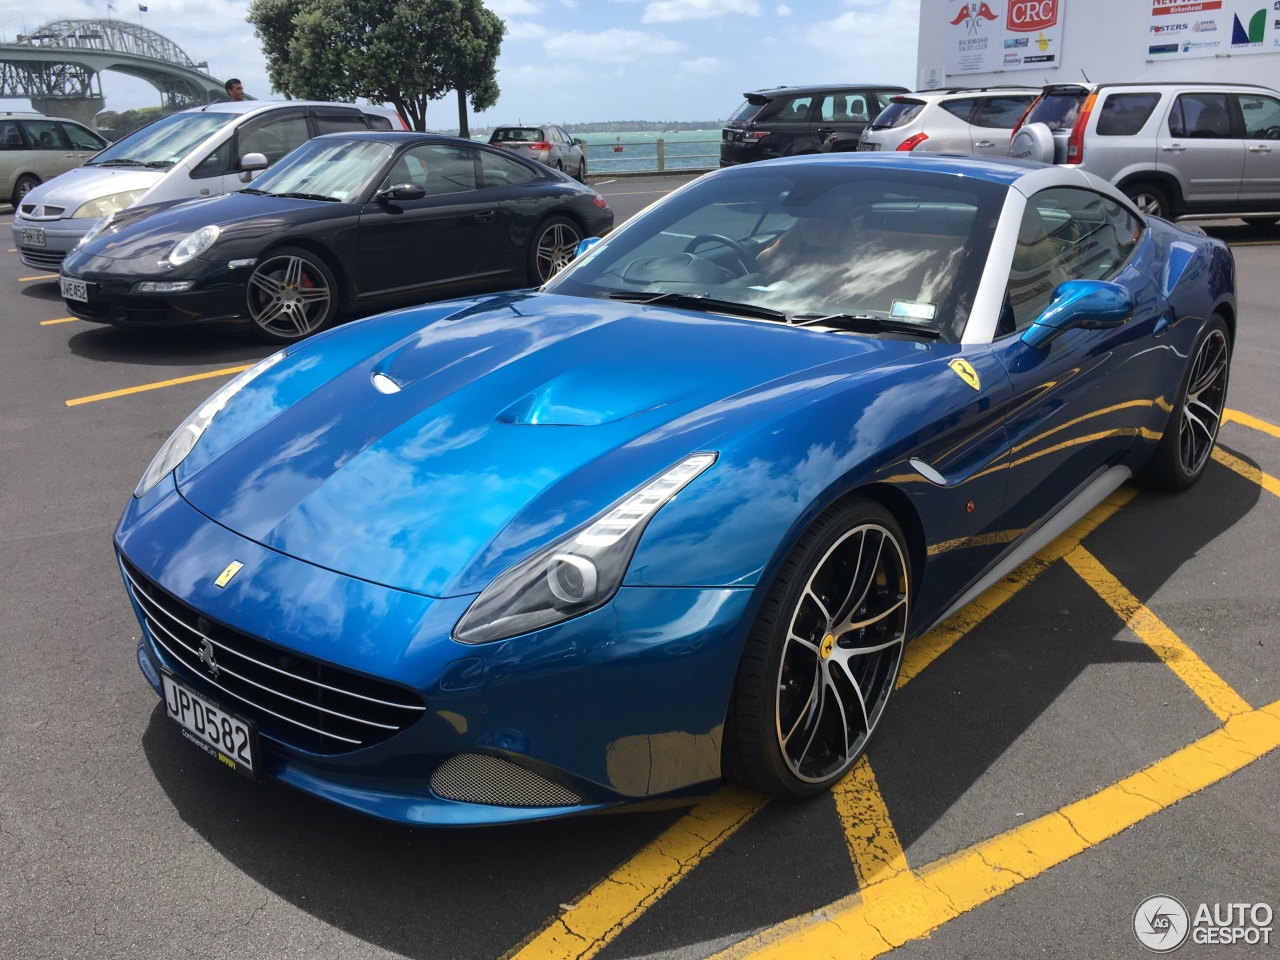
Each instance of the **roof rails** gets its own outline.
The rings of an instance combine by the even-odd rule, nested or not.
[[[1016,90],[1039,89],[1041,85],[1033,84],[1005,84],[1003,85],[993,85],[978,87],[959,86],[942,89],[932,89],[918,90],[914,92],[923,94],[927,93],[940,94],[975,93],[1004,90]]]

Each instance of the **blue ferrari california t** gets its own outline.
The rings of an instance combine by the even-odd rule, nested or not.
[[[224,386],[179,427],[146,470],[115,532],[119,563],[143,632],[136,658],[180,733],[242,774],[276,779],[355,810],[405,823],[472,824],[531,819],[705,795],[726,775],[782,798],[811,796],[838,781],[866,748],[895,685],[904,646],[1036,551],[1129,477],[1176,490],[1200,478],[1219,430],[1236,322],[1234,261],[1224,243],[1142,214],[1108,184],[1076,169],[970,158],[859,154],[791,159],[724,170],[693,181],[593,246],[543,288],[409,308],[327,331],[273,355]]]

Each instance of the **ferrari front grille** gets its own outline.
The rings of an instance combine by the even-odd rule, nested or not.
[[[121,557],[123,571],[130,594],[143,613],[148,635],[166,658],[227,705],[257,722],[263,734],[283,743],[314,753],[335,754],[370,746],[387,739],[415,722],[426,708],[421,699],[411,690],[303,655],[213,621],[159,587]]]
[[[577,793],[540,775],[499,757],[476,754],[463,754],[452,757],[437,769],[431,779],[431,789],[439,797],[454,801],[514,807],[553,807],[578,805],[582,799]]]

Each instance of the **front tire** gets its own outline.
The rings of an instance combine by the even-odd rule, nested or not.
[[[573,221],[561,216],[554,216],[538,224],[531,236],[528,254],[528,280],[531,286],[541,286],[571,262],[576,255],[577,248],[583,237],[583,232]]]
[[[246,292],[247,306],[255,334],[261,339],[274,343],[291,343],[316,333],[331,323],[338,309],[338,286],[333,273],[320,257],[308,250],[295,247],[281,247],[261,257],[249,279]]]
[[[1225,321],[1215,313],[1205,325],[1196,340],[1180,384],[1176,402],[1158,446],[1142,476],[1144,484],[1157,489],[1178,491],[1187,489],[1199,479],[1210,458],[1220,426],[1228,387],[1231,346]]]
[[[745,646],[730,703],[723,750],[725,770],[736,779],[773,796],[798,799],[820,793],[841,779],[864,752],[898,677],[909,618],[911,576],[905,538],[891,514],[873,501],[855,496],[828,509],[808,529],[790,553],[770,587]]]
[[[17,209],[20,203],[27,193],[41,184],[41,179],[31,174],[25,174],[17,179],[15,182],[11,199],[12,206]]]
[[[581,158],[575,178],[580,182],[585,182],[585,178],[587,173],[587,161],[585,156]]]

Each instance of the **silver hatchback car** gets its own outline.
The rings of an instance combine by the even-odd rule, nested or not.
[[[1006,155],[1011,131],[1041,91],[1039,87],[990,87],[986,88],[957,88],[919,92],[894,96],[888,105],[864,131],[858,145],[858,151],[896,150],[922,153],[953,152],[998,156]]]
[[[1074,166],[1110,181],[1147,214],[1168,218],[1191,215],[1237,215],[1257,224],[1280,220],[1280,93],[1269,88],[1243,84],[1203,83],[1118,83],[1114,84],[1055,84],[1046,87],[1012,137],[1009,156]]]
[[[554,124],[498,126],[492,132],[488,142],[490,146],[511,150],[525,157],[566,173],[581,181],[585,178],[587,161],[582,148],[584,142],[579,138],[574,138]]]

